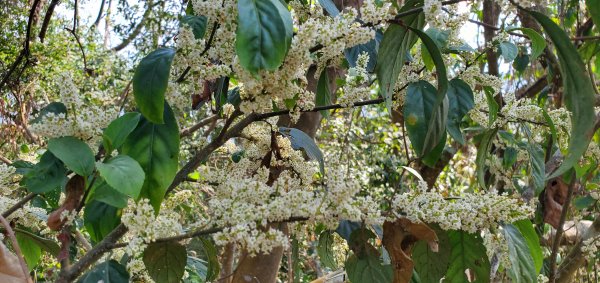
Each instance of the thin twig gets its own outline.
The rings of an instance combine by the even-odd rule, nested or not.
[[[549,282],[554,283],[556,279],[556,268],[557,270],[556,262],[558,251],[563,234],[564,230],[563,226],[566,220],[566,216],[568,211],[573,194],[575,184],[577,183],[576,175],[574,171],[571,175],[571,182],[569,185],[567,195],[564,203],[562,208],[561,215],[558,227],[556,231],[555,236],[553,241],[552,250],[549,263],[550,267]]]
[[[184,129],[180,131],[180,137],[185,137],[190,135],[194,133],[194,132],[210,123],[219,119],[219,115],[214,115],[212,116],[204,119],[200,121],[196,124],[190,127]]]
[[[17,210],[24,206],[25,204],[34,198],[37,194],[33,193],[29,193],[29,194],[25,196],[25,197],[8,209],[2,213],[2,217],[8,218],[6,217],[8,217]]]
[[[15,236],[14,232],[11,227],[10,223],[2,216],[0,216],[0,221],[4,227],[7,235],[10,238],[13,248],[18,259],[22,270],[24,275],[28,282],[32,282],[31,278],[29,276],[29,272],[22,253]]]

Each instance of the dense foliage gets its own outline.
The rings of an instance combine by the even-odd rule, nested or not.
[[[385,0],[339,1],[274,0],[98,1],[98,16],[83,16],[82,8],[96,1],[10,0],[0,8],[0,219],[3,238],[0,247],[0,282],[343,282],[567,282],[596,280],[600,227],[598,204],[600,192],[600,1]]]

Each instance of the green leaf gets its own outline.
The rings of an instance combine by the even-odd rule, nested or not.
[[[40,110],[36,117],[29,122],[32,124],[37,123],[41,121],[43,117],[44,117],[51,113],[56,115],[59,114],[67,114],[67,109],[65,105],[63,103],[59,102],[52,102]]]
[[[545,39],[538,33],[534,30],[530,28],[514,28],[507,31],[511,32],[509,31],[519,30],[528,37],[531,41],[531,61],[534,62],[537,58],[539,56],[542,54],[547,45]]]
[[[149,244],[146,248],[143,255],[143,261],[150,277],[156,282],[167,283],[179,283],[184,274],[187,260],[186,248],[182,245],[174,241],[172,242],[157,242]]]
[[[119,155],[112,158],[103,163],[98,162],[96,165],[100,175],[102,176],[111,187],[123,194],[136,198],[138,197],[144,183],[145,175],[144,171],[137,161],[126,155]]]
[[[338,267],[334,257],[333,252],[333,246],[334,236],[331,232],[326,230],[320,234],[317,249],[317,253],[319,256],[319,258],[322,265],[333,270],[334,270]]]
[[[442,154],[445,148],[447,137],[448,136],[444,133],[442,136],[442,138],[439,142],[431,151],[424,155],[423,156],[421,161],[427,166],[433,168],[438,161]]]
[[[533,185],[537,196],[540,194],[545,187],[545,153],[543,148],[538,144],[528,143],[527,148],[530,157],[529,161],[530,165],[530,175],[533,181]]]
[[[80,283],[95,283],[99,282],[110,283],[125,283],[129,282],[129,274],[124,266],[119,263],[115,260],[110,260],[99,264],[95,266],[89,271],[82,276],[77,282]]]
[[[38,264],[42,254],[42,249],[29,237],[25,236],[22,234],[16,233],[17,242],[22,253],[26,263],[30,271]]]
[[[321,151],[315,143],[314,139],[309,136],[305,133],[295,128],[280,127],[278,131],[289,139],[290,139],[292,148],[296,150],[300,149],[304,150],[304,151],[311,160],[316,160],[319,162],[320,168],[321,173],[324,174],[324,160],[323,155]]]
[[[331,104],[331,91],[329,87],[329,79],[328,75],[327,68],[324,68],[319,78],[317,86],[317,90],[315,100],[315,106],[326,106]],[[325,117],[329,117],[329,110],[321,110],[320,113]]]
[[[375,70],[378,79],[382,97],[385,98],[388,111],[391,115],[393,93],[396,87],[396,82],[401,70],[405,64],[408,52],[417,41],[417,37],[415,33],[409,32],[406,27],[394,24],[391,24],[384,33],[378,53],[377,58],[377,63]],[[425,23],[423,13],[419,12],[402,18],[404,25],[418,29],[422,29]],[[413,0],[407,2],[398,12],[404,12],[414,8],[418,8],[422,6],[422,1]]]
[[[155,124],[142,117],[137,127],[127,138],[121,149],[121,153],[129,156],[136,160],[142,168],[145,174],[144,183],[139,197],[148,198],[158,214],[161,202],[164,198],[165,192],[175,176],[178,168],[179,146],[179,129],[171,108],[165,102],[164,107],[164,124]]]
[[[498,130],[499,129],[491,129],[484,132],[479,145],[477,149],[476,162],[475,160],[476,165],[477,179],[481,188],[485,190],[488,187],[485,183],[485,162],[489,156],[492,144]]]
[[[530,220],[524,219],[512,223],[520,232],[525,241],[526,242],[533,260],[535,268],[534,270],[536,275],[539,274],[542,268],[544,258],[539,238]]]
[[[291,14],[283,4],[277,0],[238,0],[238,20],[236,34],[236,54],[238,55],[241,65],[252,74],[256,74],[261,70],[267,70],[272,71],[277,69],[282,64],[291,44],[293,30]]]
[[[562,77],[564,90],[563,95],[567,109],[572,113],[572,126],[569,143],[568,152],[564,160],[558,169],[546,178],[550,179],[561,175],[574,166],[585,152],[594,133],[595,110],[594,112],[595,97],[594,87],[591,82],[584,64],[566,32],[557,25],[550,19],[542,13],[527,10],[540,24],[544,29],[554,44],[556,48],[560,63],[560,70]]]
[[[39,162],[25,174],[21,183],[23,185],[31,192],[36,193],[45,193],[59,188],[66,183],[66,169],[62,161],[55,157],[50,151],[46,151],[41,157]]]
[[[518,283],[525,282],[531,282],[529,283],[537,282],[537,277],[536,268],[530,251],[526,241],[519,230],[514,226],[510,224],[503,225],[503,231],[504,237],[507,243],[509,259],[511,266],[507,270],[510,276],[514,280],[512,281]]]
[[[592,18],[592,19],[597,31],[600,31],[600,0],[586,0],[586,7]]]
[[[447,95],[449,103],[449,107],[447,125],[447,131],[453,139],[464,145],[465,141],[460,129],[460,125],[463,118],[474,106],[474,100],[473,93],[469,85],[457,78],[456,78],[449,81]]]
[[[574,199],[573,203],[574,207],[580,210],[586,209],[592,206],[596,201],[594,198],[588,195],[589,196],[578,197]]]
[[[369,252],[366,257],[360,258],[353,254],[347,260],[345,264],[345,268],[348,278],[351,283],[370,283],[374,282],[381,283],[387,283],[392,282],[393,276],[393,271],[391,265],[383,265],[380,259],[375,255]]]
[[[85,205],[84,216],[84,223],[92,241],[98,243],[116,227],[121,223],[120,217],[121,215],[120,209],[99,201],[93,201]]]
[[[170,48],[160,48],[152,52],[142,59],[135,71],[133,78],[133,91],[136,103],[140,111],[145,118],[154,123],[159,124],[163,124],[163,106],[165,102],[165,94],[168,84],[171,65],[175,54],[175,50]]]
[[[451,249],[448,236],[446,231],[440,229],[438,225],[429,225],[436,233],[438,240],[438,252],[432,252],[426,241],[418,241],[413,248],[412,255],[415,270],[419,275],[420,281],[424,283],[438,283],[445,274],[448,268]]]
[[[502,165],[505,170],[506,170],[513,166],[517,160],[518,155],[518,151],[513,147],[507,147],[504,151],[502,159]]]
[[[335,5],[332,0],[319,0],[319,3],[325,10],[330,16],[335,17],[340,13],[336,6]]]
[[[448,101],[446,94],[448,87],[447,71],[440,50],[435,41],[430,38],[426,33],[420,30],[409,27],[411,31],[417,34],[428,51],[436,67],[437,93],[432,109],[439,109],[439,111],[432,111],[427,128],[427,132],[425,140],[425,146],[424,151],[420,153],[424,155],[428,153],[430,149],[435,148],[440,142],[440,137],[446,135],[446,127],[448,112]]]
[[[129,134],[134,130],[138,123],[141,117],[140,113],[134,112],[130,112],[112,121],[104,131],[103,134],[103,145],[105,150],[107,154],[111,153],[113,149],[119,148],[124,142]]]
[[[469,270],[475,275],[474,282],[489,282],[490,276],[490,263],[487,256],[485,247],[482,239],[478,234],[473,234],[458,230],[449,230],[448,234],[451,250],[448,269],[445,282],[458,283],[469,282],[464,271]]]
[[[66,137],[62,137],[49,140],[48,145],[48,150],[51,152],[66,165],[66,167],[81,176],[88,176],[92,174],[94,170],[94,154],[87,144],[80,140],[71,136]]]
[[[101,177],[97,175],[96,179],[97,178],[92,187],[91,192],[89,197],[89,201],[96,200],[118,208],[123,208],[127,206],[128,202],[128,196],[114,189]]]
[[[405,121],[409,139],[418,156],[422,156],[428,153],[438,145],[445,134],[445,127],[448,110],[448,100],[444,95],[441,107],[435,107],[438,98],[436,88],[427,81],[420,80],[420,81],[409,84],[407,90],[404,106],[404,113]],[[438,111],[438,115],[433,113]]]
[[[54,241],[46,238],[41,237],[28,231],[18,228],[14,228],[15,234],[22,239],[26,238],[30,241],[35,243],[38,247],[54,256],[58,256],[60,250],[60,246]]]
[[[494,98],[494,92],[492,88],[488,86],[484,86],[484,90],[489,111],[488,115],[489,115],[487,128],[488,127],[492,127],[498,116],[499,107],[498,103]]]
[[[202,238],[199,238],[202,243],[204,254],[208,260],[206,276],[206,281],[213,281],[218,279],[220,269],[217,249],[214,243],[209,239],[200,237]]]
[[[512,65],[514,69],[519,73],[517,74],[522,74],[528,66],[529,64],[529,55],[523,52],[519,52]]]
[[[187,256],[187,262],[186,269],[190,276],[183,280],[184,283],[188,283],[207,282],[206,278],[208,270],[207,269],[207,263],[203,260],[195,257]]]
[[[499,50],[506,63],[511,62],[517,57],[518,53],[518,49],[516,45],[510,42],[506,41],[499,43]]]
[[[186,15],[182,17],[181,22],[182,24],[186,24],[192,29],[194,36],[195,39],[200,39],[204,37],[206,31],[207,19],[205,16],[200,16]]]

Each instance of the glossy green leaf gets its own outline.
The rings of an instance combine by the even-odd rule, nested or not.
[[[139,197],[148,198],[157,213],[164,197],[166,190],[174,178],[178,168],[179,146],[179,129],[171,108],[165,102],[164,107],[164,124],[155,124],[143,118],[141,119],[136,128],[127,138],[121,149],[121,153],[129,156],[136,160],[142,168],[146,177]]]
[[[441,50],[446,48],[448,39],[450,32],[446,30],[441,30],[436,28],[430,27],[425,32],[433,41],[437,47]],[[435,66],[433,59],[426,46],[423,43],[421,46],[421,54],[424,62],[428,70],[432,70]]]
[[[88,176],[92,174],[95,168],[94,155],[92,151],[86,143],[74,137],[68,136],[70,137],[62,137],[49,140],[48,145],[48,150],[51,152],[66,165],[66,167],[81,176]]]
[[[199,238],[202,243],[203,250],[205,256],[208,260],[207,264],[206,281],[213,281],[218,279],[220,268],[218,256],[218,251],[214,243],[210,239],[204,238]]]
[[[143,261],[150,277],[156,282],[167,283],[179,283],[184,274],[187,261],[186,247],[174,241],[172,242],[157,242],[149,244],[146,248],[143,255]]]
[[[446,119],[448,111],[448,99],[444,96],[442,102],[441,107],[434,108],[436,104],[438,96],[437,90],[428,82],[422,80],[408,85],[404,106],[404,120],[411,143],[417,154],[421,156],[429,152],[439,144],[442,137],[446,134],[445,129]],[[438,111],[438,115],[433,113]],[[433,130],[428,130],[433,127]]]
[[[194,36],[195,39],[200,39],[204,37],[206,30],[207,22],[207,18],[204,16],[200,16],[186,15],[181,18],[181,23],[187,25],[192,29]]]
[[[30,271],[38,264],[42,254],[42,249],[29,237],[25,236],[22,234],[16,233],[16,239],[23,256],[28,267]]]
[[[107,283],[125,283],[129,282],[130,277],[125,267],[115,260],[110,260],[96,265],[89,271],[82,276],[77,282],[80,283],[96,283],[100,282]]]
[[[511,62],[517,57],[518,53],[518,49],[516,45],[510,42],[506,41],[500,43],[498,47],[501,55],[506,63]]]
[[[338,16],[340,12],[339,11],[336,6],[332,0],[318,0],[320,5],[321,5],[326,12],[331,16],[334,17]]]
[[[487,127],[492,127],[498,116],[499,108],[500,108],[497,101],[495,100],[494,96],[494,92],[492,88],[488,86],[484,86],[484,90],[488,107],[488,123]]]
[[[537,274],[535,265],[527,243],[519,230],[514,226],[510,224],[505,224],[503,228],[504,237],[508,247],[508,255],[511,266],[507,270],[513,281],[517,283],[526,282],[530,283],[537,282]]]
[[[46,106],[42,108],[36,116],[36,117],[31,120],[30,121],[31,124],[37,123],[41,121],[43,117],[44,117],[51,113],[56,115],[59,114],[67,114],[67,109],[65,105],[63,103],[59,102],[53,102],[51,103],[50,103]]]
[[[317,248],[317,253],[319,256],[320,261],[322,265],[333,270],[337,269],[337,264],[335,260],[333,248],[334,236],[331,232],[326,230],[320,234],[318,243]]]
[[[236,53],[242,66],[252,74],[256,74],[261,70],[267,70],[271,71],[275,70],[282,64],[291,44],[293,30],[291,14],[283,4],[277,0],[238,0],[238,20],[236,34]]]
[[[201,259],[194,257],[188,256],[187,259],[186,271],[188,272],[189,276],[182,281],[185,283],[189,283],[206,282],[206,278],[208,270],[207,269],[207,262]]]
[[[56,241],[42,237],[20,228],[14,228],[15,234],[22,239],[26,238],[33,242],[44,251],[45,251],[56,257],[60,251],[60,247]]]
[[[459,283],[468,282],[465,272],[468,269],[475,277],[473,282],[489,282],[490,278],[490,263],[487,256],[485,247],[482,239],[478,234],[473,234],[458,230],[449,230],[448,234],[451,251],[449,261],[449,265],[444,282]]]
[[[533,11],[528,11],[529,14],[539,22],[546,32],[556,48],[560,63],[560,71],[563,83],[563,96],[567,108],[572,114],[572,125],[568,150],[564,160],[558,169],[550,174],[546,179],[550,179],[561,175],[574,166],[585,152],[593,135],[594,131],[595,111],[594,112],[595,98],[594,87],[591,82],[589,77],[586,72],[586,68],[577,51],[566,32],[544,14]]]
[[[503,154],[502,159],[502,165],[505,170],[509,169],[510,168],[514,165],[517,160],[518,154],[518,150],[513,147],[506,147]]]
[[[539,274],[542,268],[543,264],[544,257],[542,251],[540,240],[530,220],[524,219],[512,223],[519,231],[525,240],[529,249],[535,268],[535,275]]]
[[[447,130],[452,138],[462,144],[466,144],[464,138],[460,130],[460,125],[463,118],[474,106],[474,100],[473,93],[469,85],[457,78],[456,78],[449,81],[447,95],[449,103],[449,107],[447,125]]]
[[[531,61],[534,62],[537,58],[539,56],[542,54],[547,45],[545,39],[538,33],[534,30],[530,28],[514,28],[507,31],[519,30],[520,31],[528,37],[531,41]]]
[[[438,239],[438,252],[433,252],[426,241],[420,241],[415,244],[412,251],[412,257],[414,264],[414,268],[419,277],[420,281],[424,283],[439,283],[441,278],[445,275],[448,268],[451,249],[448,236],[446,231],[440,229],[438,225],[429,225],[435,232]]]
[[[50,151],[46,151],[41,157],[39,162],[32,167],[23,177],[21,184],[26,187],[28,191],[35,193],[44,193],[58,189],[67,182],[66,173],[67,171],[62,161],[55,157]]]
[[[446,143],[447,139],[447,135],[444,133],[442,136],[442,138],[436,146],[429,152],[424,155],[423,156],[421,160],[423,164],[432,168],[433,168],[438,161],[442,155],[445,148]]]
[[[140,113],[134,112],[130,112],[112,121],[104,131],[103,134],[103,144],[105,151],[109,154],[115,149],[119,148],[124,142],[129,134],[133,131],[139,122],[141,116]]]
[[[137,161],[126,155],[119,155],[112,158],[103,163],[99,162],[96,165],[100,175],[102,176],[111,187],[119,192],[134,198],[138,197],[144,183],[145,175],[144,171]]]
[[[156,124],[163,124],[163,108],[165,101],[165,94],[168,84],[171,65],[175,54],[175,50],[170,48],[159,48],[149,54],[141,60],[135,71],[133,78],[133,91],[136,103],[143,116],[148,120]]]
[[[315,106],[326,106],[331,104],[331,91],[329,87],[329,78],[327,68],[324,68],[319,78],[317,85],[317,90],[315,98]],[[320,113],[325,117],[329,117],[329,110],[321,110]]]
[[[486,169],[485,163],[490,153],[491,147],[498,131],[497,129],[491,129],[484,132],[479,145],[477,149],[476,162],[475,160],[476,166],[477,179],[479,184],[482,189],[487,189],[487,186],[485,182],[485,167]]]
[[[96,200],[118,208],[123,208],[127,206],[128,202],[128,196],[114,189],[109,185],[106,182],[102,177],[98,176],[92,187],[90,195],[88,201]]]
[[[349,280],[352,283],[370,283],[374,282],[381,283],[391,283],[393,278],[393,271],[391,265],[384,265],[376,255],[369,253],[366,257],[360,258],[355,255],[351,255],[346,261],[345,266],[345,270]]]
[[[304,151],[311,160],[316,160],[319,162],[320,168],[321,173],[324,174],[324,160],[323,155],[321,151],[316,144],[313,138],[312,138],[305,133],[300,130],[293,128],[280,127],[278,131],[285,136],[290,139],[292,148],[296,150],[300,149],[304,150]]]
[[[597,31],[600,31],[600,0],[586,0],[586,7],[592,18],[592,19]]]
[[[91,240],[96,243],[100,242],[107,235],[116,227],[121,223],[120,219],[121,215],[120,209],[99,201],[93,201],[86,204],[84,212],[84,223]]]
[[[424,155],[437,146],[440,142],[441,136],[445,137],[448,112],[448,100],[446,96],[448,85],[447,71],[440,49],[434,40],[430,38],[428,34],[418,29],[409,27],[412,32],[416,33],[431,56],[436,68],[437,93],[432,109],[439,109],[439,111],[432,111],[430,115],[423,151],[419,153]]]
[[[391,111],[393,98],[392,96],[396,87],[396,82],[402,68],[407,60],[407,55],[409,51],[416,42],[418,37],[415,33],[409,31],[406,27],[394,24],[391,24],[385,31],[377,57],[377,64],[375,68],[379,84],[382,97],[386,99],[386,104],[389,114]],[[403,24],[417,29],[422,29],[425,23],[424,18],[424,14],[421,12],[402,17]],[[399,12],[404,12],[422,6],[422,1],[414,0],[406,2]]]
[[[529,154],[530,174],[532,178],[535,191],[537,197],[545,187],[545,152],[543,148],[538,144],[529,143],[527,147],[527,150]]]

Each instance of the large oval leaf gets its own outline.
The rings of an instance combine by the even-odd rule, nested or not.
[[[40,161],[25,173],[21,182],[22,185],[26,187],[28,191],[35,193],[45,193],[50,191],[59,189],[67,181],[66,176],[66,169],[62,161],[57,158],[49,151],[47,151],[41,156]]]
[[[517,221],[511,224],[517,227],[526,242],[532,257],[534,263],[536,275],[540,272],[543,265],[543,261],[544,257],[542,251],[540,240],[530,220],[523,220]]]
[[[143,255],[143,261],[150,276],[155,282],[168,283],[176,283],[180,282],[185,270],[187,259],[186,248],[177,242],[159,242],[149,244],[146,248]]]
[[[437,91],[433,85],[426,81],[421,80],[408,85],[403,111],[405,123],[410,141],[418,156],[422,156],[428,153],[438,145],[445,134],[445,127],[448,108],[448,102],[447,98],[443,97],[442,104],[435,108],[437,101],[438,95]],[[428,130],[433,127],[433,130]]]
[[[438,283],[442,277],[446,274],[448,267],[451,248],[448,237],[447,232],[439,228],[439,225],[428,225],[434,230],[438,240],[438,252],[433,252],[426,241],[420,241],[415,244],[412,252],[412,256],[415,271],[419,274],[420,279],[422,283]]]
[[[347,260],[345,264],[345,268],[348,278],[351,283],[369,283],[373,282],[384,283],[388,283],[392,282],[393,276],[393,271],[391,265],[383,265],[380,259],[375,255],[371,253],[367,253],[366,257],[360,258],[355,255],[351,255]]]
[[[129,274],[124,266],[120,264],[115,260],[111,260],[99,264],[95,266],[81,277],[78,283],[95,283],[100,282],[109,283],[125,283],[129,282]]]
[[[452,138],[462,144],[466,143],[460,129],[460,124],[463,118],[474,106],[474,100],[473,93],[469,85],[459,79],[455,78],[450,81],[447,93],[448,101],[449,99],[449,108],[447,124],[447,130]]]
[[[165,102],[164,107],[164,124],[155,124],[144,118],[141,119],[136,129],[128,136],[121,149],[121,153],[130,156],[138,162],[144,171],[145,179],[139,197],[148,198],[153,206],[156,212],[158,212],[167,188],[173,180],[178,168],[179,142],[179,129],[171,108]]]
[[[140,118],[140,114],[136,112],[131,112],[125,114],[117,119],[113,120],[103,132],[103,146],[108,156],[113,150],[119,148],[123,143],[129,134],[134,130],[138,123]]]
[[[165,99],[165,93],[167,88],[171,65],[175,54],[175,50],[170,48],[160,48],[152,52],[142,59],[135,71],[133,78],[133,91],[136,103],[140,111],[145,118],[154,123],[163,124],[163,107]]]
[[[85,205],[84,216],[84,221],[86,229],[89,234],[92,241],[96,243],[101,241],[107,235],[116,227],[121,223],[120,218],[120,213],[119,209],[99,201],[93,201]]]
[[[333,246],[334,236],[331,231],[326,230],[322,232],[319,238],[317,249],[317,253],[319,257],[321,264],[326,267],[335,270],[337,266],[334,255]]]
[[[535,265],[527,243],[519,230],[513,224],[508,224],[503,226],[504,237],[507,243],[508,248],[509,260],[512,266],[507,270],[514,282],[518,283],[525,282],[537,282],[537,274]]]
[[[110,205],[119,208],[123,208],[127,206],[128,200],[128,196],[119,192],[111,187],[101,176],[97,176],[92,186],[90,195],[88,201],[96,200]]]
[[[394,24],[391,24],[384,33],[378,53],[377,58],[377,63],[375,70],[378,79],[382,97],[386,98],[386,104],[389,113],[391,113],[392,103],[392,98],[400,72],[409,56],[409,51],[416,42],[417,38],[416,34],[409,31],[406,27]],[[416,29],[422,29],[425,23],[424,18],[424,14],[420,12],[401,18],[404,25],[412,27]],[[417,0],[407,1],[407,3],[401,8],[400,12],[404,12],[422,6],[422,2]]]
[[[450,262],[448,270],[446,274],[446,279],[444,282],[461,283],[468,282],[466,274],[466,270],[474,276],[474,281],[469,282],[489,282],[490,278],[490,263],[487,256],[485,247],[482,239],[479,235],[467,233],[468,232],[457,230],[449,230],[448,235],[451,248],[451,252],[449,262]]]
[[[88,176],[93,173],[95,165],[93,152],[86,143],[72,136],[66,136],[68,137],[63,137],[51,139],[48,143],[48,150],[51,152],[66,165],[66,167],[81,176]]]
[[[138,197],[144,183],[145,175],[144,171],[137,161],[126,155],[119,155],[103,163],[98,162],[96,166],[100,174],[112,188],[126,195],[136,198]]]
[[[564,160],[558,169],[545,179],[550,179],[561,175],[574,166],[585,152],[594,133],[595,111],[594,113],[595,97],[594,87],[586,72],[586,68],[575,47],[566,32],[544,14],[537,12],[528,10],[528,13],[536,19],[544,29],[554,44],[556,48],[560,63],[560,70],[564,89],[563,96],[567,108],[572,114],[571,122],[572,122],[568,152]]]
[[[283,5],[279,0],[238,0],[238,23],[236,33],[236,53],[242,66],[251,73],[254,74],[261,70],[275,70],[282,64],[290,46],[293,32],[292,27],[292,20],[290,12]]]

